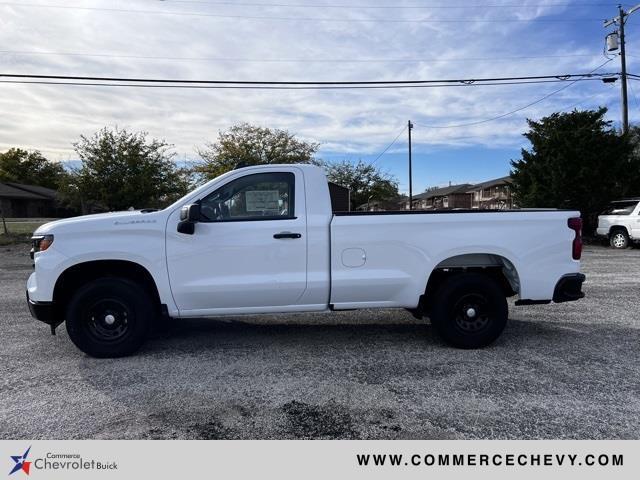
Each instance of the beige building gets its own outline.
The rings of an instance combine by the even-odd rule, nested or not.
[[[463,184],[459,185],[452,185],[445,187],[433,189],[413,196],[413,210],[452,209],[459,208],[466,209],[471,208],[471,196],[465,192],[472,186],[469,184]],[[401,205],[401,209],[409,209],[409,202],[407,198]]]
[[[510,209],[514,208],[511,185],[512,181],[511,176],[506,176],[497,179],[491,180],[477,184],[468,189],[467,192],[471,197],[471,208],[478,209]]]

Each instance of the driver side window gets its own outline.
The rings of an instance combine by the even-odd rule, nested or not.
[[[201,221],[206,222],[265,220],[286,219],[295,218],[294,201],[295,174],[288,172],[250,174],[227,183],[200,201]]]

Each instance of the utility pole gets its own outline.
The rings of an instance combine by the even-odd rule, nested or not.
[[[412,122],[409,119],[408,124],[408,148],[409,170],[409,209],[411,210],[413,209],[412,202],[413,197],[412,194],[412,148],[411,133],[413,126]]]
[[[621,5],[619,5],[619,17],[620,21],[619,24],[620,46],[621,72],[621,84],[622,106],[622,130],[623,134],[627,133],[629,129],[628,108],[627,85],[626,60],[625,49],[625,35],[624,30],[626,13],[623,10]]]
[[[624,136],[629,130],[628,100],[627,85],[626,53],[625,42],[625,25],[627,17],[640,8],[640,5],[637,5],[625,12],[622,7],[622,5],[618,5],[618,16],[603,23],[605,28],[615,24],[618,25],[618,31],[610,34],[607,38],[607,51],[614,51],[618,49],[614,37],[613,44],[609,43],[610,36],[618,35],[621,63],[621,96],[622,118],[622,132]]]

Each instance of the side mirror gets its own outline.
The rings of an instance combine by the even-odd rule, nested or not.
[[[199,222],[200,216],[200,205],[196,203],[184,206],[180,212],[180,222],[178,223],[177,230],[179,233],[188,234],[193,234],[195,230],[195,223]]]
[[[180,212],[180,221],[187,221],[193,223],[197,223],[200,218],[200,204],[196,203],[197,204],[192,204],[183,206]]]

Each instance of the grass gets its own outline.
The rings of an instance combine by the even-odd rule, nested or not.
[[[7,233],[5,233],[4,227],[0,220],[0,246],[28,242],[36,229],[43,224],[52,220],[50,219],[5,219]]]

